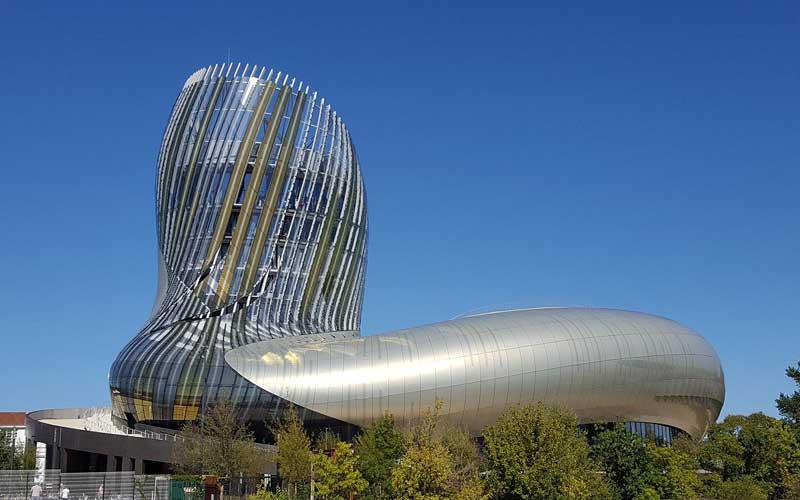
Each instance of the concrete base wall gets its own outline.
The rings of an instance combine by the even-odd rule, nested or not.
[[[86,409],[70,409],[44,410],[29,413],[26,417],[27,439],[33,443],[42,443],[47,444],[46,469],[59,469],[63,472],[101,472],[134,471],[138,474],[169,472],[169,465],[172,461],[174,441],[157,440],[136,436],[98,432],[58,425],[57,421],[75,419],[86,413]]]

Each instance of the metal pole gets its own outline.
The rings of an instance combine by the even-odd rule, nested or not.
[[[104,473],[103,477],[102,490],[102,499],[100,500],[105,500],[106,490],[106,479],[107,473]]]
[[[26,475],[26,498],[29,498],[30,496],[30,490],[29,486],[30,480],[30,472],[27,472]]]

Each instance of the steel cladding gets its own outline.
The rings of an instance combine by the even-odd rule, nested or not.
[[[671,320],[646,314],[607,309],[567,308],[526,309],[482,314],[376,336],[359,336],[367,246],[367,218],[364,185],[352,140],[342,120],[323,99],[293,78],[258,67],[224,65],[201,69],[189,77],[176,101],[161,144],[156,190],[159,278],[157,298],[149,321],[118,355],[109,374],[114,416],[136,422],[175,426],[194,419],[211,404],[224,400],[231,402],[243,418],[257,421],[279,413],[290,403],[299,406],[307,419],[361,425],[387,410],[408,421],[442,398],[445,415],[477,433],[509,405],[544,400],[573,408],[582,422],[644,422],[676,428],[699,437],[718,416],[724,400],[724,375],[715,351],[700,335]]]

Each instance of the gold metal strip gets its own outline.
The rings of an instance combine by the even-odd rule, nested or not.
[[[201,269],[206,273],[215,259],[222,243],[229,221],[232,208],[241,186],[249,159],[257,134],[258,129],[262,122],[268,104],[271,99],[275,86],[274,82],[270,80],[265,86],[260,96],[237,154],[233,169],[227,186],[225,195],[217,217],[215,229]],[[200,285],[195,290],[201,290]]]
[[[254,166],[233,234],[217,289],[219,307],[225,304],[239,260],[242,247],[247,235],[252,215],[277,136],[291,93],[291,87],[285,85],[281,90],[271,115],[265,134],[258,151]],[[274,177],[271,182],[275,182]]]
[[[305,106],[307,94],[298,91],[287,131],[282,140],[281,148],[265,199],[244,272],[239,294],[240,297],[249,294],[255,283],[260,262],[264,251],[264,247],[279,198],[284,187],[286,174],[293,150],[296,136]]]

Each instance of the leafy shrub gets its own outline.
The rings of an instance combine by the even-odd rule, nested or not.
[[[260,488],[256,493],[247,497],[247,500],[288,500],[288,496],[282,491],[276,492],[271,492],[264,489]]]

